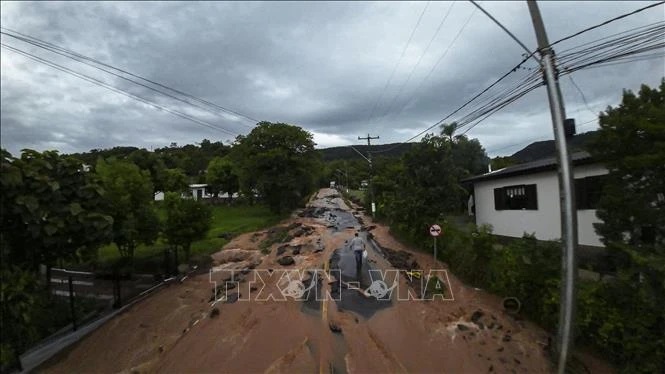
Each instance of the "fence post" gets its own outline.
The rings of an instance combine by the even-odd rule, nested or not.
[[[75,310],[74,294],[73,287],[73,280],[71,275],[68,276],[69,291],[70,307],[73,330],[75,331],[77,330],[77,326]]]

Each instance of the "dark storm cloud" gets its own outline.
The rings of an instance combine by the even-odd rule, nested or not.
[[[2,2],[2,26],[50,41],[261,120],[288,122],[299,125],[313,132],[320,147],[356,143],[358,134],[369,133],[381,135],[381,142],[403,141],[442,118],[520,61],[522,49],[480,12],[475,12],[468,25],[430,76],[424,79],[474,10],[468,2],[455,3],[444,26],[399,96],[394,98],[419,59],[450,3],[431,2],[389,87],[383,90],[425,3],[295,2],[110,3]],[[2,49],[2,145],[14,153],[25,147],[40,149],[57,148],[66,153],[122,145],[161,147],[173,142],[194,143],[202,139],[231,140],[233,136],[198,125],[36,63]],[[510,153],[534,139],[552,137],[546,93],[540,88],[478,125],[467,134],[479,138],[491,155]],[[594,112],[619,102],[622,88],[638,89],[641,83],[658,84],[663,70],[663,59],[578,72],[574,76]],[[540,2],[551,41],[647,4],[632,2]],[[2,41],[122,88],[147,99],[237,133],[247,133],[249,122],[230,116],[217,116],[4,36]],[[535,48],[535,39],[525,2],[484,2],[484,6],[531,48]],[[664,19],[661,6],[558,45],[561,50],[617,32]],[[567,77],[561,81],[568,114],[581,123],[595,118]],[[516,82],[529,72],[519,70],[507,82]],[[589,123],[579,131],[592,130],[596,124]]]

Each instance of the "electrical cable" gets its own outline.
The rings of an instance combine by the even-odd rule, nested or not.
[[[369,126],[379,103],[383,98],[383,96],[387,90],[391,83],[396,71],[402,60],[408,48],[417,29],[420,24],[423,17],[431,1],[428,1],[422,11],[404,47],[400,56],[389,77],[385,84],[384,88],[380,93],[367,120],[367,125]]]
[[[105,88],[161,110],[198,124],[212,129],[220,131],[233,136],[237,136],[237,134],[208,122],[197,119],[179,111],[170,109],[128,92],[86,75],[79,73],[60,65],[3,43],[0,43],[1,46],[9,50],[22,55],[30,59],[71,75],[94,84]]]
[[[260,121],[247,115],[241,113],[224,107],[206,100],[187,93],[141,76],[139,75],[103,62],[91,57],[78,53],[74,51],[26,34],[4,27],[0,26],[0,29],[5,30],[20,36],[24,42],[27,39],[67,54],[70,54],[77,57],[94,63],[114,70],[171,91],[203,104],[211,107],[239,117],[244,118],[255,123],[261,122]],[[19,39],[17,37],[5,32],[0,33]]]

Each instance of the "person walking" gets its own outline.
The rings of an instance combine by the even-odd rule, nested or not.
[[[365,249],[365,243],[363,239],[358,236],[360,235],[356,232],[354,237],[351,241],[350,245],[355,257],[356,263],[356,273],[359,280],[360,280],[361,268],[362,268],[363,252]]]

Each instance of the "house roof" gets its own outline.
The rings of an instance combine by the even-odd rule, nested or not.
[[[190,184],[189,187],[192,188],[200,188],[207,187],[207,184]]]
[[[465,183],[473,183],[481,181],[504,178],[514,176],[521,175],[532,174],[544,171],[557,170],[557,162],[555,157],[532,161],[531,162],[512,166],[497,170],[484,174],[465,179],[460,182]],[[588,164],[596,162],[588,152],[580,152],[572,153],[572,159],[573,165],[577,165]]]

